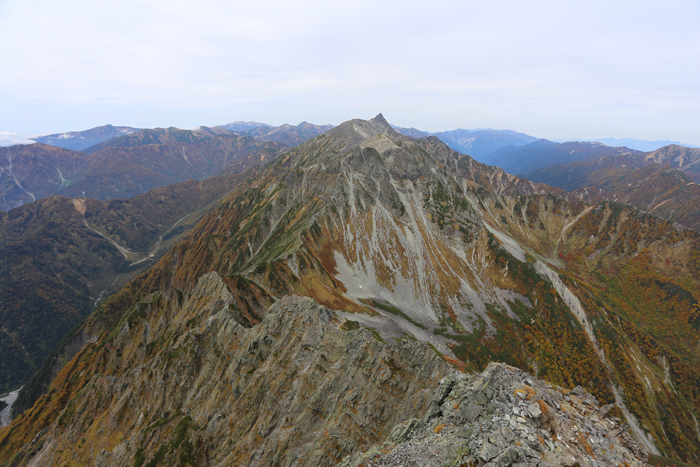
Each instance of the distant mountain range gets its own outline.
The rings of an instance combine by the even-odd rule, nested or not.
[[[330,129],[332,125],[316,125],[303,122],[298,126],[284,125],[278,127],[254,122],[235,122],[214,128],[200,127],[194,130],[185,130],[172,127],[140,130],[127,127],[104,126],[81,132],[74,132],[38,138],[53,144],[18,145],[0,148],[0,210],[7,210],[50,195],[92,198],[102,200],[133,197],[152,189],[191,179],[201,180],[214,175],[226,167],[226,173],[238,173],[250,167],[267,163],[284,149],[304,142]],[[62,146],[81,147],[80,151],[67,149]],[[85,148],[87,140],[93,144]]]
[[[648,153],[632,152],[625,154],[609,154],[602,157],[576,161],[568,164],[557,164],[538,169],[528,174],[527,178],[535,182],[544,183],[577,193],[586,198],[588,202],[597,202],[604,199],[614,200],[634,206],[641,211],[678,222],[688,227],[700,230],[700,149],[672,145]]]
[[[0,210],[7,210],[47,196],[56,195],[103,200],[122,198],[130,198],[153,189],[192,179],[200,180],[214,175],[225,166],[235,167],[229,173],[240,172],[251,166],[260,165],[277,156],[286,145],[228,133],[218,134],[170,128],[166,129],[144,130],[110,139],[82,152],[42,144],[22,145],[0,148]]]
[[[540,139],[531,143],[518,147],[508,145],[482,157],[482,162],[500,167],[510,174],[523,175],[552,164],[560,164],[595,157],[600,157],[607,154],[617,154],[640,153],[626,147],[611,147],[597,142],[575,142],[557,143],[544,139]]]
[[[476,129],[470,130],[462,129],[433,133],[424,132],[413,128],[394,127],[399,133],[416,138],[428,136],[436,136],[451,148],[456,151],[470,156],[481,162],[486,162],[482,157],[503,147],[508,146],[518,147],[536,141],[537,138],[511,130]]]
[[[287,124],[276,127],[265,124],[257,124],[254,122],[235,122],[230,124],[215,127],[215,129],[225,129],[239,135],[248,135],[266,141],[279,142],[291,147],[298,145],[327,131],[333,128],[333,125],[317,125],[305,122],[295,126]]]
[[[101,142],[112,138],[125,135],[139,131],[139,129],[125,126],[114,126],[110,124],[93,128],[89,130],[81,131],[74,131],[30,138],[36,142],[63,148],[81,151]]]
[[[653,151],[662,147],[670,145],[681,145],[687,147],[698,148],[699,146],[681,143],[677,141],[667,140],[659,140],[655,141],[634,139],[632,138],[623,138],[619,139],[613,138],[601,138],[597,139],[592,139],[588,140],[576,139],[557,142],[578,141],[582,141],[599,142],[611,146],[624,146],[641,151]]]
[[[231,123],[217,126],[220,128],[233,132],[243,132],[254,129],[262,127],[272,129],[276,128],[274,126],[265,123],[250,121],[236,121]]]

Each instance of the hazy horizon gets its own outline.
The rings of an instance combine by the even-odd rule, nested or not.
[[[0,3],[0,40],[4,73],[0,74],[0,140],[83,130],[106,124],[147,128],[212,126],[239,120],[252,120],[277,125],[304,121],[336,125],[351,118],[370,118],[381,111],[392,124],[431,132],[477,128],[508,129],[551,140],[617,138],[676,141],[700,146],[700,32],[700,4],[696,1],[589,3],[565,4],[561,2],[435,2],[428,7],[418,2],[355,2],[351,4],[331,4],[316,1],[243,3],[162,1],[100,3],[77,0],[62,2],[6,0]]]

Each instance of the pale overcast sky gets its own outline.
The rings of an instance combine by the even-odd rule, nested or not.
[[[613,137],[670,139],[700,146],[700,0],[626,1],[369,1],[201,1],[0,0],[0,138],[86,129],[107,123],[139,127],[216,125],[238,120],[254,120],[274,124],[307,122],[337,124],[352,118],[370,118],[381,111],[391,123],[432,131],[460,128],[507,128],[550,139]]]

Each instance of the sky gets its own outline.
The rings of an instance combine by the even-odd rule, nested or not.
[[[73,0],[0,0],[0,142],[23,141],[27,136],[85,129],[109,123],[137,127],[181,127],[213,126],[239,120],[297,124],[302,121],[337,124],[352,118],[370,118],[380,112],[393,124],[434,132],[462,128],[506,128],[549,139],[624,137],[652,140],[669,139],[700,146],[700,0],[532,1],[467,0],[457,1],[287,1]]]

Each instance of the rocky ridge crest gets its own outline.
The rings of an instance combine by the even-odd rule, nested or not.
[[[442,379],[426,416],[421,419],[413,419],[395,427],[390,438],[381,445],[376,445],[367,452],[346,457],[340,465],[344,467],[435,466],[481,466],[490,467],[515,466],[578,466],[585,467],[617,465],[634,466],[646,465],[646,450],[630,437],[628,426],[615,417],[605,418],[612,405],[599,406],[595,398],[580,387],[568,391],[533,378],[526,373],[504,364],[492,363],[481,373],[473,375],[454,373]]]

